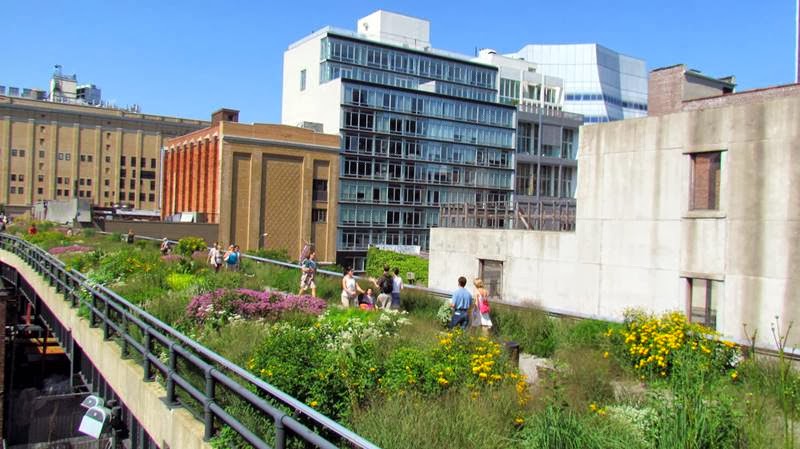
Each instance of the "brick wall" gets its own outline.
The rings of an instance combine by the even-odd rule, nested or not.
[[[650,73],[648,80],[648,116],[657,116],[680,111],[682,107],[683,93],[683,85],[684,73],[687,68],[683,65],[674,66],[655,70]]]
[[[687,101],[683,102],[681,110],[686,111],[700,110],[728,106],[740,105],[756,103],[774,99],[800,95],[800,84],[785,85],[765,88],[718,96]]]

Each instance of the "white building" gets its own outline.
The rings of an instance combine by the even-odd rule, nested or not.
[[[585,124],[611,121],[643,116],[647,116],[647,73],[645,61],[624,55],[597,44],[535,45],[531,44],[525,46],[517,52],[506,56],[525,60],[535,64],[536,73],[563,79],[564,110],[584,115]]]

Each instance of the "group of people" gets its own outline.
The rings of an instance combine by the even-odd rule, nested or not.
[[[400,307],[400,293],[404,287],[402,278],[399,275],[399,269],[395,267],[392,273],[386,264],[383,268],[383,275],[379,278],[368,278],[373,287],[374,285],[375,291],[369,286],[365,291],[356,281],[352,267],[346,267],[342,283],[341,303],[343,307],[359,307],[363,309],[373,309],[377,308],[398,310]],[[374,298],[374,291],[378,292],[377,298]]]
[[[208,254],[207,261],[211,266],[215,272],[219,272],[223,265],[227,271],[239,271],[241,259],[241,254],[239,245],[230,244],[226,251],[222,251],[221,246],[219,242],[215,242]]]
[[[458,326],[465,330],[468,326],[479,327],[486,334],[492,326],[492,322],[490,317],[489,294],[480,278],[476,278],[473,282],[475,289],[475,293],[474,300],[471,292],[466,289],[467,279],[462,276],[458,278],[459,288],[454,291],[450,301],[450,306],[453,310],[451,321],[448,326],[451,329]]]

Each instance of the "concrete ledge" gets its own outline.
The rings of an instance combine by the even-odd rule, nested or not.
[[[103,341],[102,329],[90,327],[88,321],[80,318],[69,302],[18,256],[0,249],[0,261],[16,269],[37,293],[53,314],[71,333],[74,340],[82,349],[84,355],[90,359],[122,401],[160,447],[181,449],[186,448],[196,448],[211,449],[211,445],[203,441],[204,425],[183,408],[169,409],[161,399],[167,395],[164,389],[158,382],[143,382],[143,368],[131,360],[123,360],[121,349],[114,341]]]

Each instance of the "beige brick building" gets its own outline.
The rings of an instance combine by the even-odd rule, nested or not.
[[[223,109],[213,115],[212,126],[165,141],[165,172],[162,215],[164,219],[183,213],[197,213],[202,221],[219,224],[219,241],[224,244],[235,243],[246,249],[266,248],[288,250],[291,257],[298,258],[304,240],[314,242],[319,261],[334,261],[336,254],[336,231],[339,164],[339,136],[317,133],[307,129],[281,125],[255,124],[238,124],[238,111]]]
[[[57,103],[4,96],[0,96],[0,202],[13,211],[23,211],[36,201],[75,198],[88,198],[95,206],[106,206],[119,203],[129,204],[138,209],[155,210],[159,209],[160,173],[160,151],[163,140],[208,126],[209,122],[197,120],[151,115],[115,109]]]

